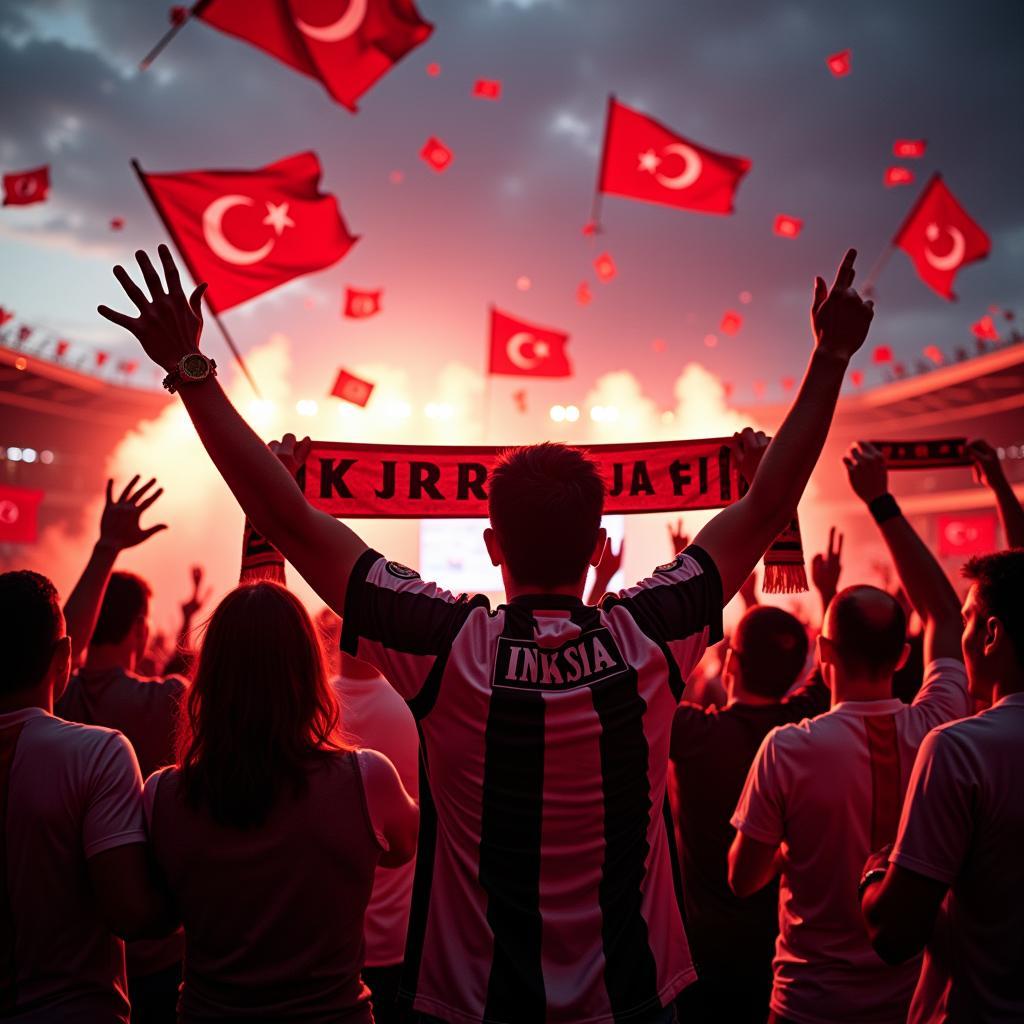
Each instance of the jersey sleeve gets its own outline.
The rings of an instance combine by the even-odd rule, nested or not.
[[[890,860],[918,874],[951,885],[956,879],[967,855],[973,832],[972,809],[977,799],[977,781],[962,747],[946,728],[930,732],[918,751],[903,808],[895,846]]]
[[[750,838],[769,845],[780,845],[784,837],[784,805],[780,771],[780,762],[776,728],[767,734],[751,765],[738,803],[730,822],[734,828]]]
[[[457,635],[471,613],[478,608],[490,608],[486,597],[455,596],[432,583],[423,581],[415,571],[385,558],[377,552],[368,549],[358,560],[352,572],[347,590],[340,645],[344,652],[372,664],[380,671],[420,718],[432,703],[448,656]]]
[[[119,733],[112,731],[106,734],[95,750],[86,798],[82,831],[84,852],[87,859],[119,846],[146,842],[143,810],[141,773],[133,750],[126,738]]]
[[[642,632],[665,649],[668,656],[677,668],[683,683],[700,660],[709,644],[715,644],[723,638],[722,614],[723,596],[721,579],[714,561],[702,548],[691,544],[671,562],[658,567],[650,577],[619,593],[606,595],[601,602],[602,611],[608,612],[616,608],[624,609],[633,619]]]
[[[922,685],[912,704],[913,712],[922,719],[929,729],[953,720],[969,716],[973,713],[973,705],[969,693],[965,666],[962,660],[955,658],[937,658],[926,665]]]

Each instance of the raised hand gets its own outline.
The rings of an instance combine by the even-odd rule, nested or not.
[[[286,433],[280,442],[274,441],[270,442],[268,446],[295,479],[299,471],[305,465],[312,443],[309,435],[297,442],[295,435],[291,433]]]
[[[812,331],[818,348],[846,360],[850,359],[862,345],[867,335],[873,316],[873,301],[862,299],[852,285],[855,276],[854,265],[857,251],[851,248],[846,254],[837,272],[832,288],[828,289],[822,277],[816,277],[811,312]]]
[[[601,583],[602,587],[607,585],[621,567],[624,553],[624,539],[620,542],[618,550],[616,551],[610,538],[606,544],[601,560],[595,567],[595,579]]]
[[[147,252],[140,250],[135,254],[144,281],[150,292],[148,297],[121,265],[114,266],[113,273],[139,312],[139,317],[132,317],[100,304],[97,309],[102,316],[132,333],[152,360],[169,372],[176,367],[183,356],[198,350],[203,323],[201,303],[206,284],[199,284],[189,298],[185,296],[177,267],[167,246],[160,244],[158,251],[166,280],[166,292]]]
[[[975,483],[984,484],[992,488],[1001,482],[1005,475],[997,453],[986,441],[980,439],[970,442],[965,451],[972,461]]]
[[[166,524],[159,524],[145,529],[140,526],[140,516],[164,493],[161,487],[147,494],[156,482],[155,477],[136,489],[140,477],[136,474],[122,491],[117,499],[113,498],[113,479],[107,480],[105,506],[101,516],[99,545],[117,551],[136,546],[155,534],[167,528]]]
[[[753,480],[761,460],[770,444],[765,432],[747,427],[741,432],[734,434],[730,444],[732,455],[740,474],[749,485]]]
[[[856,495],[866,504],[888,492],[888,475],[883,453],[869,442],[861,442],[852,446],[848,454],[843,457],[851,485]]]
[[[672,552],[673,557],[688,546],[690,542],[690,538],[684,529],[683,519],[680,516],[673,525],[673,523],[667,524]]]
[[[841,573],[841,559],[843,544],[843,534],[837,532],[835,527],[830,527],[827,552],[815,554],[812,560],[811,573],[813,584],[821,596],[823,607],[826,608],[837,592],[839,578]]]
[[[204,576],[204,572],[201,566],[192,566],[191,575],[193,586],[193,591],[191,595],[181,606],[182,616],[185,623],[189,623],[207,602],[213,590],[208,588],[201,597],[199,592]]]

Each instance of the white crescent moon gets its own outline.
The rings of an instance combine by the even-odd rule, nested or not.
[[[962,264],[965,254],[966,246],[963,234],[955,227],[946,227],[953,243],[951,251],[945,256],[936,256],[929,247],[925,247],[924,254],[927,261],[932,267],[941,271],[947,271],[954,270]],[[939,236],[940,231],[939,226],[933,223],[928,225],[925,233],[928,240],[934,242]]]
[[[349,37],[359,29],[365,18],[368,0],[350,0],[347,10],[336,21],[324,26],[314,26],[309,24],[296,16],[295,23],[301,32],[307,36],[320,42],[329,43],[337,42]]]
[[[662,148],[662,154],[673,154],[682,158],[685,163],[682,173],[673,177],[658,173],[654,177],[665,187],[674,190],[680,190],[692,186],[702,174],[703,166],[699,154],[691,147],[682,143],[674,143]]]
[[[235,194],[229,194],[214,200],[205,210],[202,217],[203,233],[207,244],[215,255],[225,262],[241,266],[252,265],[264,259],[274,247],[274,240],[269,240],[256,250],[246,250],[236,247],[227,240],[222,230],[222,220],[227,211],[236,206],[254,206],[254,200],[246,196]]]
[[[509,360],[520,369],[527,370],[534,368],[543,360],[536,355],[536,346],[537,340],[534,335],[527,332],[518,332],[509,339],[506,347]],[[534,348],[534,353],[533,357],[527,357],[523,352],[523,348],[528,345]]]
[[[6,525],[12,525],[18,521],[19,517],[19,508],[15,503],[8,500],[5,500],[0,503],[0,521]]]

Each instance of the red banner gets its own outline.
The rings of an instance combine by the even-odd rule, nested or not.
[[[315,441],[299,481],[308,500],[316,507],[341,518],[481,518],[487,517],[487,478],[502,448],[486,446],[471,447],[353,444]],[[582,446],[599,465],[607,486],[605,513],[641,513],[722,508],[736,499],[742,491],[726,437],[712,439],[609,445]]]
[[[0,486],[0,543],[35,543],[38,535],[38,510],[45,493],[41,490],[10,486]]]
[[[953,514],[940,514],[936,517],[939,557],[964,557],[987,554],[996,551],[999,546],[997,542],[997,522],[995,514],[990,512],[969,512]]]
[[[883,453],[888,470],[913,470],[929,468],[948,468],[972,465],[966,451],[967,443],[966,438],[953,438],[910,441],[875,441],[869,442]]]

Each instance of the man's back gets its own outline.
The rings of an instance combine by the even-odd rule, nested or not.
[[[929,736],[920,754],[892,861],[914,872],[950,885],[931,934],[909,1018],[913,1022],[977,1020],[1014,1022],[1024,1019],[1024,877],[1021,867],[1024,836],[1024,694],[1014,694],[977,716],[944,726]]]
[[[7,822],[3,844],[9,912],[3,916],[4,945],[11,953],[2,983],[5,1011],[16,1010],[17,1020],[91,1023],[128,1021],[123,944],[111,934],[101,918],[87,872],[87,859],[117,846],[145,842],[139,770],[127,740],[111,730],[71,724],[35,708],[0,715],[0,739]]]
[[[917,961],[895,968],[885,965],[873,951],[863,927],[856,887],[866,856],[893,838],[917,748],[931,728],[970,712],[963,663],[940,658],[928,667],[924,685],[912,707],[896,699],[840,703],[820,717],[778,729],[768,735],[752,769],[732,823],[748,837],[769,844],[785,843],[779,906],[780,934],[777,947],[772,1008],[782,1016],[807,1021],[885,1021],[902,1020],[920,968]]]
[[[371,551],[354,570],[344,620],[343,649],[375,664],[406,698],[420,723],[427,777],[421,780],[421,832],[404,983],[418,1010],[450,1020],[523,1021],[597,1021],[630,1015],[639,1022],[657,1013],[694,977],[678,907],[664,809],[671,723],[685,674],[720,630],[721,592],[716,569],[704,553],[693,549],[643,583],[594,609],[573,598],[548,595],[516,599],[492,612],[483,598],[458,601]]]

